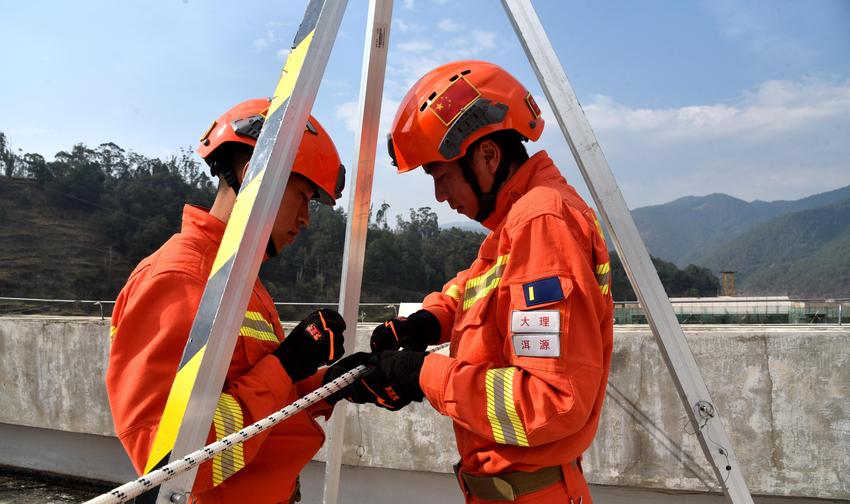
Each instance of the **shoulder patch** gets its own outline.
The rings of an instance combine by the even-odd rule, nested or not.
[[[556,310],[539,310],[523,311],[513,310],[511,324],[511,335],[515,356],[538,357],[560,357],[560,312]]]
[[[526,302],[526,306],[530,307],[564,299],[564,295],[559,278],[556,276],[546,278],[523,284],[523,290]]]

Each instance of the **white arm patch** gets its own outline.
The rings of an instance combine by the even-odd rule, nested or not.
[[[554,310],[520,311],[515,309],[512,313],[511,326],[512,341],[515,355],[519,356],[542,357],[560,357],[560,311]]]

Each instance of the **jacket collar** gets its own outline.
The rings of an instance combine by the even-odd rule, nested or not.
[[[497,229],[503,222],[514,203],[533,188],[551,181],[563,178],[551,159],[545,150],[533,155],[507,180],[497,195],[496,206],[492,213],[482,224],[492,231]]]
[[[220,244],[226,227],[226,223],[211,215],[208,210],[202,207],[194,205],[186,204],[183,209],[181,233],[193,235],[199,235],[213,243]]]

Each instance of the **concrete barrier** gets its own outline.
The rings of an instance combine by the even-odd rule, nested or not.
[[[686,336],[729,433],[751,491],[758,495],[850,499],[850,362],[850,328],[834,326],[686,326]],[[109,344],[108,322],[89,318],[0,317],[0,463],[118,482],[133,475],[116,442],[103,383]],[[595,443],[586,454],[585,469],[590,483],[640,488],[705,492],[719,489],[695,437],[687,430],[685,413],[652,336],[645,326],[618,326],[615,332],[615,350],[606,406]],[[448,474],[457,457],[450,420],[435,413],[427,404],[415,404],[396,414],[366,406],[349,407],[344,463],[353,466]],[[373,325],[358,326],[359,342],[365,343]],[[52,452],[36,458],[33,451]]]

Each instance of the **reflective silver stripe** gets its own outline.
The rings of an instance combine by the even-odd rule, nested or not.
[[[273,326],[263,317],[261,313],[253,311],[247,311],[240,330],[240,335],[250,337],[264,341],[279,342],[277,335],[275,334]]]
[[[509,253],[499,257],[494,265],[484,273],[467,281],[465,287],[463,309],[467,310],[479,300],[484,298],[494,289],[499,285],[501,277],[509,257]]]
[[[513,397],[513,377],[517,369],[513,367],[488,370],[485,377],[486,385],[487,414],[489,419],[495,440],[500,443],[521,446],[528,446],[527,437],[521,421],[517,413]]]

